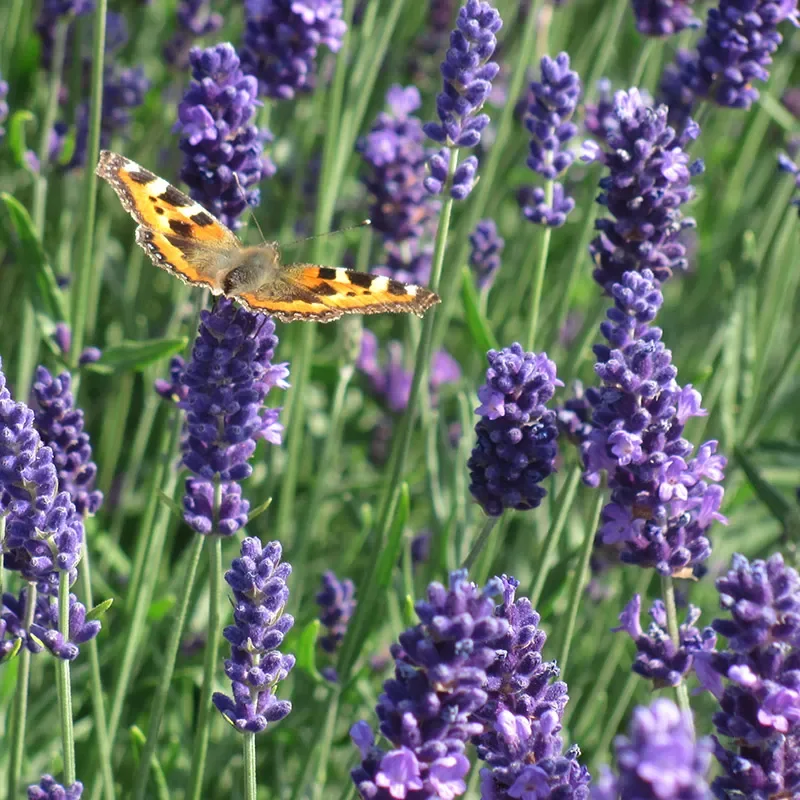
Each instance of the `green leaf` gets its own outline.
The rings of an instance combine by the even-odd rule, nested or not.
[[[95,606],[88,612],[86,617],[87,621],[101,618],[111,607],[115,599],[109,598]]]
[[[34,114],[27,110],[22,109],[14,112],[8,124],[8,145],[13,157],[14,162],[17,166],[25,169],[30,172],[30,167],[25,157],[27,152],[27,148],[25,127],[27,123],[35,120]]]
[[[84,369],[104,374],[128,370],[141,371],[151,364],[162,359],[173,355],[184,350],[188,342],[187,337],[180,337],[137,341],[125,341],[102,350],[101,358],[97,361],[84,365]]]
[[[16,246],[19,265],[25,277],[28,286],[27,295],[33,307],[38,326],[45,342],[57,357],[62,358],[53,338],[56,324],[68,320],[65,300],[49,261],[26,208],[12,196],[6,193],[0,193],[0,197],[5,205],[17,238]]]
[[[273,499],[274,498],[270,497],[266,501],[258,506],[248,514],[248,523],[250,523],[267,510],[271,504]]]
[[[159,488],[158,492],[160,501],[166,506],[167,506],[172,513],[180,519],[183,519],[183,510],[171,497],[161,490]]]
[[[175,597],[171,595],[153,602],[150,606],[147,613],[147,618],[149,622],[158,622],[167,616],[175,606],[176,602]]]
[[[464,267],[462,274],[462,296],[464,305],[465,317],[469,331],[478,350],[483,354],[491,349],[499,349],[497,340],[480,308],[480,302],[473,276],[468,267]]]
[[[312,677],[315,682],[320,683],[325,683],[324,679],[317,669],[316,662],[316,645],[321,625],[319,619],[314,619],[303,628],[298,642],[296,648],[296,653],[297,665],[304,671]]]
[[[403,608],[403,613],[404,621],[408,626],[412,626],[418,622],[415,607],[414,598],[407,594],[404,599]]]

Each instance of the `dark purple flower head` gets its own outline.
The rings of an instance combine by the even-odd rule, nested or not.
[[[374,333],[364,328],[362,335],[360,352],[356,362],[356,367],[369,377],[374,393],[383,399],[390,411],[400,413],[407,407],[413,376],[413,372],[405,367],[402,343],[392,340],[387,346],[388,358],[383,366],[379,359],[378,340]],[[459,382],[461,378],[461,369],[456,360],[443,349],[433,354],[429,378],[432,403],[437,403],[438,390],[441,386]]]
[[[795,187],[800,193],[800,166],[790,159],[788,155],[783,153],[778,155],[778,165],[780,170],[788,173],[794,176],[795,182]],[[792,199],[792,204],[798,207],[798,214],[800,214],[800,194]]]
[[[438,123],[427,123],[423,128],[430,139],[446,146],[429,162],[430,176],[425,183],[427,190],[434,195],[448,189],[454,199],[464,199],[472,189],[478,161],[473,157],[466,159],[451,176],[447,165],[450,157],[449,148],[474,148],[480,141],[482,132],[489,123],[489,116],[480,112],[491,91],[493,81],[499,70],[499,65],[491,60],[497,43],[495,35],[503,24],[498,12],[487,0],[467,0],[459,11],[455,30],[451,33],[450,47],[442,64],[443,90],[437,97]]]
[[[319,46],[324,45],[334,54],[341,48],[347,27],[342,18],[342,0],[245,0],[245,28],[242,50],[243,69],[258,79],[258,90],[260,95],[280,100],[292,99],[296,93],[313,91],[316,80],[316,59]]]
[[[66,372],[55,378],[41,365],[37,370],[33,386],[35,425],[40,434],[43,443],[53,450],[55,466],[58,474],[59,488],[68,492],[79,515],[94,515],[103,501],[102,493],[93,488],[97,469],[92,459],[92,452],[88,434],[84,432],[84,420],[82,410],[75,408],[75,401],[71,389],[71,375]]]
[[[279,409],[263,407],[265,399],[272,387],[287,388],[288,369],[286,364],[271,364],[277,342],[272,319],[240,309],[232,300],[219,300],[213,311],[203,311],[191,358],[179,380],[186,391],[175,391],[181,399],[178,406],[186,411],[186,434],[183,445],[183,462],[198,478],[188,478],[184,502],[186,522],[198,532],[231,535],[245,524],[249,506],[236,483],[249,477],[253,469],[248,462],[259,439],[280,445],[282,428],[279,422]]]
[[[382,275],[406,283],[416,285],[425,285],[429,281],[432,263],[433,247],[431,243],[423,244],[420,239],[410,238],[400,242],[385,240],[384,254],[385,258],[384,262],[370,270],[377,275]]]
[[[688,418],[704,415],[700,395],[690,384],[682,387],[676,382],[677,371],[671,362],[672,354],[661,341],[662,331],[651,325],[664,299],[651,271],[625,273],[621,283],[613,284],[610,290],[615,302],[600,330],[608,343],[595,345],[595,371],[603,384],[590,399],[594,408],[591,434],[581,447],[585,469],[583,482],[598,487],[602,471],[606,471],[612,501],[603,508],[599,533],[604,544],[622,544],[621,560],[656,569],[661,575],[678,575],[703,563],[712,552],[707,532],[714,520],[726,521],[719,513],[724,491],[718,484],[724,478],[725,458],[716,454],[717,442],[712,440],[701,445],[695,457],[690,459],[694,446],[681,436]]]
[[[217,32],[221,28],[224,22],[223,16],[211,10],[211,0],[180,0],[176,10],[177,24],[177,29],[164,48],[164,57],[168,64],[177,69],[184,69],[189,66],[189,52],[195,39]]]
[[[505,243],[503,238],[499,236],[495,222],[491,219],[479,220],[470,237],[471,248],[469,262],[476,279],[477,286],[482,291],[488,291],[493,283],[501,262],[501,257]]]
[[[594,279],[607,290],[627,271],[650,269],[659,281],[669,278],[674,270],[685,270],[688,266],[685,247],[679,240],[680,231],[695,224],[693,219],[683,217],[679,207],[695,195],[689,179],[703,170],[702,161],[691,162],[684,149],[687,143],[698,135],[700,129],[693,123],[689,123],[680,137],[668,126],[666,106],[653,107],[647,106],[636,89],[615,94],[614,112],[619,124],[619,129],[607,128],[606,150],[588,141],[584,146],[584,160],[600,160],[609,168],[609,175],[601,179],[598,202],[609,209],[614,218],[597,219],[596,228],[601,233],[591,242],[590,251],[595,263]]]
[[[264,144],[272,139],[268,130],[257,128],[252,122],[258,104],[256,79],[242,71],[238,55],[231,44],[225,43],[203,50],[193,47],[189,54],[193,78],[178,109],[178,121],[174,128],[181,133],[180,147],[186,157],[179,176],[190,188],[190,195],[234,231],[241,223],[239,218],[248,207],[258,205],[260,196],[257,184],[274,173],[275,167],[263,153]]]
[[[680,646],[676,647],[668,632],[666,610],[662,600],[656,600],[649,611],[652,621],[646,634],[640,626],[641,600],[640,594],[635,594],[618,618],[622,624],[613,632],[626,631],[631,637],[637,646],[637,653],[633,666],[634,672],[651,681],[655,689],[678,686],[693,669],[695,652],[713,652],[717,637],[711,629],[700,630],[694,626],[701,614],[700,609],[690,605],[688,609],[685,622],[679,627]]]
[[[188,387],[183,383],[182,378],[185,367],[185,360],[180,356],[173,356],[170,361],[169,372],[170,380],[167,380],[159,378],[154,381],[154,390],[163,398],[177,403],[186,400],[188,393]]]
[[[566,437],[573,445],[580,445],[588,439],[593,427],[591,421],[593,404],[592,399],[598,399],[598,393],[596,389],[591,387],[585,391],[581,381],[573,381],[572,386],[572,393],[563,406],[556,407],[556,421],[560,436]]]
[[[291,712],[291,702],[278,700],[275,695],[276,684],[288,675],[295,663],[295,656],[282,654],[278,649],[294,623],[293,617],[283,612],[290,595],[286,581],[291,573],[291,565],[281,561],[281,543],[273,542],[263,545],[257,537],[245,537],[242,542],[240,557],[235,559],[225,577],[234,594],[234,625],[225,628],[223,635],[231,645],[231,658],[225,661],[225,673],[232,683],[232,699],[223,693],[213,693],[213,703],[226,718],[239,732],[260,733],[271,723],[281,720]]]
[[[570,63],[568,53],[562,52],[554,60],[545,55],[541,61],[541,81],[535,81],[530,84],[525,125],[531,135],[530,152],[527,162],[528,167],[548,181],[552,181],[565,172],[574,160],[575,155],[564,146],[576,135],[578,128],[571,120],[576,108],[581,92],[581,85],[578,74],[569,68]],[[554,188],[554,198],[552,206],[546,204],[544,191],[534,189],[528,203],[523,205],[523,212],[530,221],[555,227],[562,224],[574,206],[574,201],[565,195],[563,185],[557,184]]]
[[[484,723],[484,732],[473,738],[479,757],[489,765],[481,771],[481,795],[484,800],[513,800],[517,798],[558,798],[581,800],[588,797],[589,772],[577,762],[579,751],[573,747],[562,756],[562,717],[568,700],[566,683],[557,680],[559,673],[557,664],[543,660],[542,652],[547,636],[539,627],[539,616],[532,608],[527,598],[514,599],[518,581],[503,575],[503,601],[495,610],[495,616],[508,622],[505,632],[492,643],[497,655],[495,661],[487,670],[487,703],[474,714],[476,719]]]
[[[379,114],[369,133],[357,142],[356,148],[368,166],[363,181],[370,195],[371,201],[369,213],[373,228],[382,234],[385,242],[401,242],[420,239],[438,215],[439,203],[431,199],[424,188],[425,164],[429,151],[423,146],[424,136],[421,121],[412,113],[421,106],[419,90],[413,85],[405,88],[394,84],[385,94],[388,110]]]
[[[664,37],[674,35],[687,28],[698,28],[701,24],[700,20],[693,16],[692,7],[694,0],[632,0],[632,6],[638,32],[646,36],[657,37]]]
[[[554,413],[544,405],[551,399],[557,386],[564,386],[556,377],[556,365],[543,354],[527,353],[516,343],[500,351],[490,350],[487,354],[488,366],[485,383],[477,392],[482,404],[475,411],[481,418],[476,425],[477,442],[468,463],[471,479],[470,491],[489,516],[500,516],[505,508],[529,509],[538,507],[547,492],[540,484],[553,472],[556,453],[555,440],[557,436]]]
[[[592,800],[626,800],[633,798],[640,800],[708,800],[710,793],[706,778],[710,764],[712,744],[708,738],[695,741],[693,724],[690,715],[680,711],[673,701],[663,698],[654,701],[649,708],[639,707],[634,711],[629,736],[618,736],[614,742],[619,775],[613,774],[607,767],[593,786],[591,794]]]
[[[666,65],[659,80],[658,103],[668,106],[668,122],[673,128],[682,130],[691,117],[695,101],[694,92],[686,85],[683,75],[685,70],[692,69],[696,56],[693,52],[680,48],[676,52],[674,62]]]
[[[690,58],[683,58],[678,66],[681,81],[694,97],[708,99],[724,107],[749,109],[759,96],[759,92],[753,85],[754,81],[766,81],[769,77],[768,67],[772,62],[772,55],[783,40],[776,27],[786,21],[800,27],[797,0],[719,0],[719,6],[709,8],[704,36],[698,43],[696,52]]]
[[[80,800],[83,790],[83,785],[79,780],[66,788],[56,782],[52,776],[45,774],[37,785],[28,786],[27,795],[28,800]]]
[[[318,639],[321,647],[327,652],[333,654],[344,639],[349,621],[356,607],[355,588],[351,579],[339,581],[331,570],[322,575],[322,590],[316,594],[316,602],[320,607],[320,621],[327,630],[326,634]]]
[[[420,623],[404,632],[392,649],[395,665],[395,677],[386,681],[376,709],[380,722],[380,732],[394,748],[387,752],[375,746],[372,729],[363,721],[351,728],[351,736],[362,753],[362,764],[350,773],[360,795],[365,800],[436,800],[450,800],[466,792],[465,778],[470,766],[464,752],[466,744],[472,737],[483,732],[484,726],[471,716],[486,703],[486,670],[496,657],[491,643],[505,633],[509,622],[495,616],[492,597],[502,589],[496,578],[483,589],[467,581],[466,571],[452,573],[449,590],[437,583],[429,584],[427,601],[416,603]]]

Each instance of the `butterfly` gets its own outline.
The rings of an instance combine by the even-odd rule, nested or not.
[[[134,238],[154,263],[189,284],[210,289],[213,294],[233,298],[251,311],[267,313],[283,321],[299,320],[328,322],[347,314],[372,314],[388,312],[410,312],[420,315],[441,300],[435,293],[423,287],[404,283],[390,278],[339,268],[302,263],[282,265],[278,243],[274,242],[246,248],[235,234],[199,204],[158,176],[122,155],[102,150],[95,173],[110,184],[119,197],[124,208],[138,224]]]

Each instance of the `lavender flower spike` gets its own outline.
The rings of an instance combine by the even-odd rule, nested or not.
[[[638,32],[646,36],[657,37],[664,37],[674,35],[687,28],[696,28],[700,26],[700,20],[693,16],[691,7],[695,0],[632,0],[632,6]]]
[[[327,634],[319,639],[320,646],[328,653],[335,653],[345,636],[348,624],[356,607],[354,583],[349,578],[340,582],[332,571],[326,571],[322,577],[322,590],[316,594],[316,602],[320,607],[320,621],[327,630]]]
[[[498,12],[487,0],[468,0],[459,11],[456,28],[451,35],[451,43],[440,69],[444,80],[443,90],[437,97],[438,123],[429,123],[424,126],[425,133],[434,141],[445,145],[429,162],[430,175],[425,181],[425,188],[432,194],[438,194],[447,189],[455,200],[462,200],[468,196],[474,184],[478,160],[472,155],[459,165],[453,175],[449,174],[450,148],[475,148],[480,141],[481,133],[489,123],[489,116],[480,112],[491,91],[491,83],[499,71],[499,64],[490,60],[496,47],[496,34],[503,24]]]
[[[186,413],[186,434],[183,444],[183,463],[196,477],[187,478],[184,502],[184,519],[197,533],[231,535],[246,524],[249,505],[242,497],[238,482],[249,477],[253,469],[248,462],[260,438],[277,445],[281,440],[282,427],[278,421],[279,409],[262,407],[266,397],[272,388],[287,388],[288,369],[286,364],[271,364],[277,342],[272,319],[240,309],[234,302],[224,299],[219,301],[213,311],[203,311],[191,359],[179,378],[186,392],[176,391],[176,396],[183,397],[178,404]]]
[[[274,173],[275,167],[263,153],[264,143],[272,139],[268,129],[259,130],[252,122],[258,104],[256,79],[242,71],[238,55],[231,44],[225,43],[205,50],[194,48],[189,53],[193,79],[178,109],[178,121],[174,128],[181,133],[180,147],[186,158],[179,177],[190,187],[190,195],[234,231],[241,225],[239,218],[247,208],[259,204],[259,191],[256,185]]]
[[[788,173],[794,176],[795,183],[795,187],[800,193],[800,165],[796,164],[788,155],[783,153],[778,155],[778,165],[780,170]],[[800,194],[792,199],[791,203],[798,207],[798,213],[800,216]]]
[[[470,237],[471,252],[469,258],[469,263],[475,276],[478,288],[482,291],[488,291],[493,283],[497,272],[500,268],[501,258],[505,242],[503,238],[499,236],[495,222],[491,219],[479,220]]]
[[[593,143],[585,143],[583,160],[600,160],[609,168],[609,174],[600,181],[601,192],[597,201],[609,210],[615,219],[598,219],[595,225],[600,234],[590,243],[590,252],[595,263],[594,279],[608,292],[626,271],[649,269],[660,282],[669,278],[673,271],[687,269],[686,249],[679,239],[681,231],[696,224],[692,218],[683,218],[680,207],[695,195],[689,179],[703,171],[702,161],[690,162],[685,149],[688,142],[699,135],[699,127],[690,120],[679,137],[667,123],[667,106],[647,106],[637,89],[615,94],[614,111],[619,127],[607,127],[606,150]]]
[[[8,83],[0,78],[0,143],[3,139],[5,134],[5,129],[3,128],[3,124],[7,119],[9,111],[9,107],[6,100],[9,89]]]
[[[661,341],[662,331],[651,325],[664,299],[651,271],[645,269],[642,273],[628,272],[610,289],[615,301],[600,329],[608,344],[594,345],[597,360],[595,371],[603,384],[598,391],[586,395],[593,407],[591,435],[580,445],[585,468],[584,483],[598,487],[602,470],[606,472],[612,500],[602,510],[599,534],[603,543],[621,546],[622,561],[656,569],[660,574],[678,576],[699,568],[712,552],[707,532],[714,521],[726,521],[719,511],[725,491],[718,484],[723,478],[727,459],[716,454],[717,442],[712,440],[701,445],[695,457],[690,459],[694,446],[681,436],[688,418],[704,415],[700,395],[690,384],[682,387],[676,382],[677,370],[671,363],[672,354]]]
[[[224,20],[221,14],[211,11],[211,0],[180,0],[176,10],[177,24],[177,30],[164,47],[164,57],[168,64],[177,69],[185,69],[189,64],[189,53],[193,40],[217,32],[222,27]]]
[[[271,724],[284,718],[291,712],[291,703],[275,698],[276,685],[288,675],[295,663],[294,655],[282,655],[278,649],[294,623],[293,616],[283,613],[290,594],[286,582],[291,572],[291,565],[281,561],[281,545],[276,541],[263,546],[258,538],[247,537],[242,541],[240,557],[234,560],[225,578],[235,594],[234,625],[225,628],[223,635],[231,645],[231,658],[225,661],[225,673],[232,682],[232,699],[223,693],[213,693],[213,702],[226,719],[240,732],[261,733]]]
[[[562,147],[577,134],[578,128],[571,120],[576,109],[581,92],[581,84],[577,73],[569,69],[569,55],[563,51],[554,60],[545,55],[541,61],[542,80],[530,83],[529,100],[525,124],[531,135],[530,154],[527,160],[528,167],[548,181],[552,181],[565,172],[574,160],[574,154]],[[554,227],[562,226],[574,206],[574,200],[565,194],[563,185],[559,183],[553,188],[554,196],[552,205],[548,206],[544,189],[537,187],[533,188],[523,207],[523,213],[530,221]]]
[[[376,709],[380,722],[380,731],[393,747],[387,752],[375,745],[374,734],[366,722],[355,723],[350,736],[361,751],[362,763],[351,774],[359,794],[365,800],[452,800],[466,792],[465,780],[470,764],[464,753],[467,741],[484,731],[484,725],[471,716],[486,703],[486,670],[497,657],[492,642],[506,633],[508,621],[495,616],[492,597],[503,588],[495,578],[483,590],[468,582],[465,571],[451,573],[449,590],[437,583],[429,584],[427,601],[415,605],[421,623],[404,632],[391,648],[396,667],[394,678],[386,681]]]
[[[56,782],[56,781],[51,775],[43,775],[39,783],[40,784],[28,786],[27,795],[28,800],[80,800],[83,792],[83,784],[78,780],[69,787],[64,787]]]
[[[476,425],[477,443],[468,462],[471,477],[470,492],[489,516],[500,516],[505,508],[529,509],[538,507],[547,492],[540,485],[554,470],[557,431],[554,412],[544,406],[552,397],[557,386],[564,386],[556,376],[556,365],[543,354],[527,353],[516,343],[500,351],[490,350],[487,355],[489,366],[486,373],[486,384],[477,392],[482,404],[475,411],[482,417]]]
[[[632,797],[641,800],[707,800],[710,794],[706,776],[710,765],[712,742],[707,738],[695,742],[693,723],[688,714],[681,712],[671,700],[657,698],[649,708],[639,707],[634,712],[629,736],[618,736],[614,743],[619,774],[615,775],[606,767],[592,788],[591,800],[627,800]]]

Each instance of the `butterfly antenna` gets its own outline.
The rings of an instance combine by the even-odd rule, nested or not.
[[[342,233],[371,225],[371,219],[366,219],[355,225],[350,226],[319,234],[314,235],[295,240],[284,244],[283,246],[287,247],[312,240]]]
[[[262,242],[266,244],[266,240],[260,225],[253,209],[247,200],[247,196],[239,180],[238,174],[234,171],[233,174],[235,181],[243,199],[250,211],[251,217],[262,239]]]

